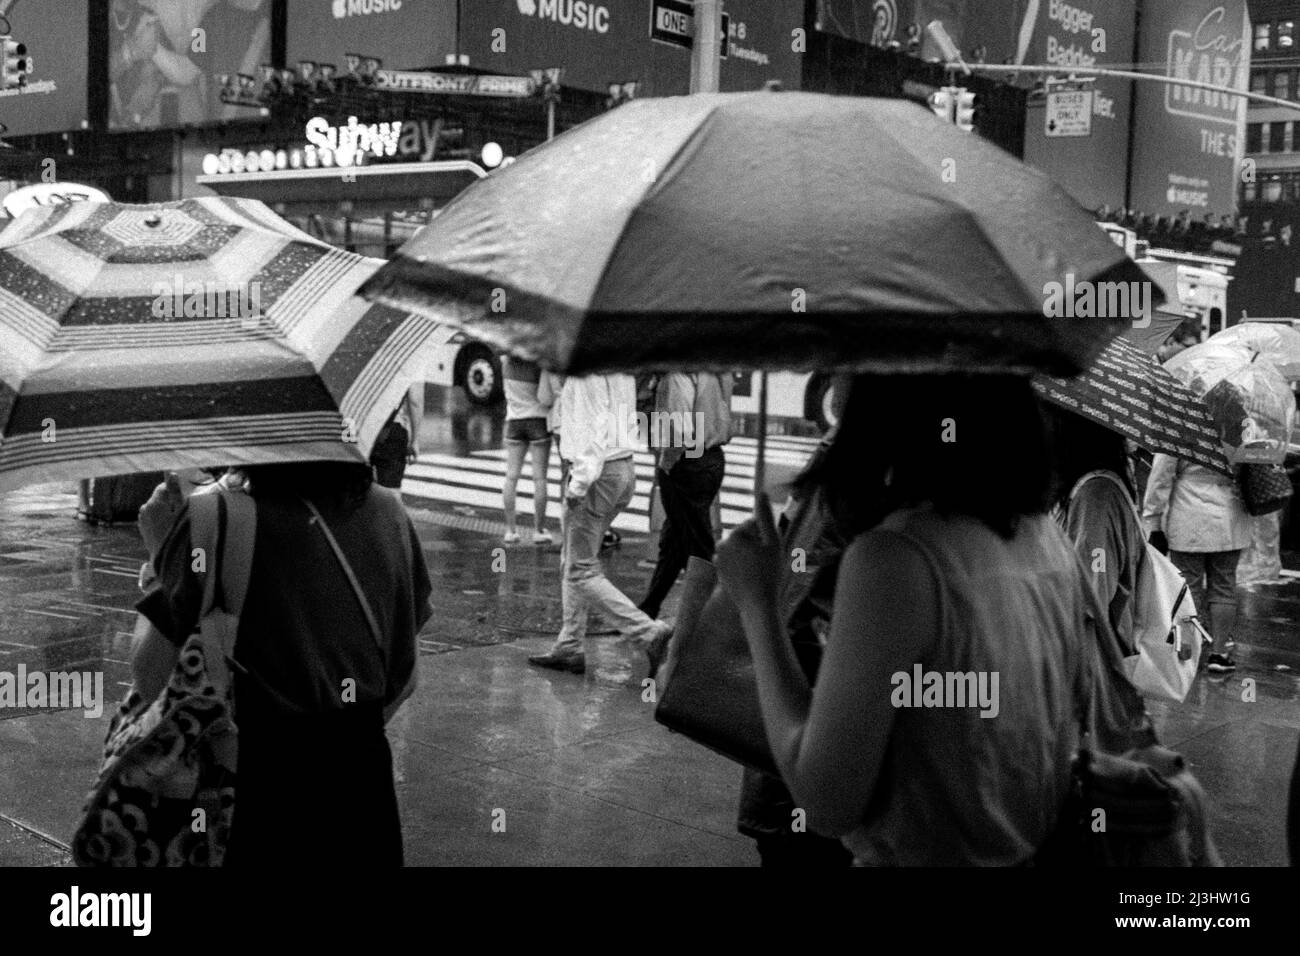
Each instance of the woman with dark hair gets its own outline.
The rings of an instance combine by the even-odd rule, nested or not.
[[[754,524],[734,531],[717,553],[720,577],[739,607],[753,656],[767,734],[778,768],[813,830],[840,837],[860,865],[1025,864],[1053,829],[1067,795],[1082,703],[1087,693],[1084,650],[1089,637],[1087,584],[1067,539],[1047,515],[1051,472],[1041,413],[1028,380],[1001,375],[921,376],[861,376],[854,382],[835,443],[816,476],[851,540],[840,563],[829,637],[815,689],[811,689],[781,624],[774,597],[783,561],[765,498]]]
[[[1066,410],[1048,409],[1056,476],[1054,500],[1056,515],[1089,575],[1101,608],[1106,610],[1110,629],[1100,632],[1100,666],[1093,669],[1094,686],[1090,733],[1094,747],[1115,754],[1156,743],[1153,727],[1140,695],[1124,675],[1120,660],[1136,653],[1135,594],[1139,569],[1146,558],[1145,536],[1135,507],[1136,489],[1125,439],[1119,434]]]
[[[250,578],[234,650],[234,704],[239,733],[236,804],[225,865],[402,865],[400,822],[384,725],[415,687],[416,635],[431,613],[428,575],[417,536],[397,493],[373,484],[370,466],[330,461],[243,468],[247,491],[255,502],[257,520]],[[168,481],[141,511],[140,526],[156,577],[143,584],[132,664],[135,686],[148,699],[165,687],[181,646],[198,623],[204,589],[192,566],[190,513],[174,482]],[[331,532],[375,618],[374,630],[344,567],[320,522]]]

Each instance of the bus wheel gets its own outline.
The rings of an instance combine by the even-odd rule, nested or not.
[[[502,377],[499,359],[491,350],[483,346],[473,346],[466,349],[463,354],[459,381],[472,403],[480,405],[489,405],[498,401],[503,394]]]
[[[833,380],[830,376],[814,375],[808,386],[805,403],[806,407],[805,417],[816,424],[823,432],[828,431],[838,423],[833,392]]]

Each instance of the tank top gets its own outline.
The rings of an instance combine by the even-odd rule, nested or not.
[[[948,687],[948,674],[982,674],[997,716],[981,717],[981,706],[898,706],[879,780],[862,824],[842,839],[860,865],[1019,865],[1029,860],[1053,827],[1066,795],[1078,734],[1076,704],[1085,626],[1085,602],[1077,562],[1063,533],[1047,515],[1024,517],[1014,538],[1004,539],[973,517],[943,517],[927,507],[897,512],[871,533],[873,546],[896,551],[906,541],[928,560],[935,576],[940,632],[927,659],[919,662],[920,675],[938,671]],[[947,701],[952,703],[959,680],[954,680]]]

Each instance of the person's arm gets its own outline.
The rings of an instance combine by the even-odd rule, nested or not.
[[[1084,484],[1068,507],[1066,518],[1066,532],[1083,564],[1090,571],[1090,578],[1103,607],[1109,607],[1119,587],[1125,547],[1123,535],[1122,515],[1116,513],[1117,507],[1131,508],[1126,498],[1120,503],[1121,492],[1108,478],[1095,478]]]
[[[832,835],[847,833],[862,822],[883,765],[894,718],[892,676],[906,672],[932,648],[940,621],[933,593],[937,583],[925,559],[900,538],[887,549],[878,549],[878,532],[859,537],[846,551],[840,569],[830,636],[815,692],[810,689],[780,620],[775,594],[782,557],[764,495],[755,532],[733,533],[719,548],[717,564],[723,584],[738,605],[752,653],[766,731],[775,761],[785,782],[815,830]]]
[[[1143,501],[1143,528],[1149,539],[1156,532],[1163,536],[1166,528],[1166,518],[1176,476],[1177,459],[1165,454],[1155,454]]]
[[[179,648],[165,637],[144,615],[138,612],[132,642],[131,667],[134,688],[146,699],[154,699],[161,693],[176,665],[179,655]]]
[[[399,613],[398,620],[410,620],[409,632],[398,635],[393,650],[388,656],[388,687],[399,689],[386,698],[383,709],[383,719],[386,725],[418,687],[418,658],[417,641],[419,632],[433,614],[431,602],[432,587],[420,540],[414,525],[405,515],[407,553],[411,575],[410,588],[403,588],[400,593],[408,596],[412,606],[409,613]]]
[[[573,446],[574,454],[566,497],[571,500],[584,498],[592,485],[601,474],[608,450],[610,418],[612,414],[606,376],[601,376],[576,383],[574,421],[565,423],[565,429],[577,425]]]
[[[684,455],[687,444],[693,437],[693,411],[695,406],[696,386],[691,376],[681,373],[671,373],[660,379],[656,395],[656,410],[660,415],[658,430],[662,437],[666,433],[666,439],[663,443],[658,467],[665,471],[670,471]]]

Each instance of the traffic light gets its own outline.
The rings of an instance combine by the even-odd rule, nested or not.
[[[954,121],[954,110],[956,102],[953,89],[949,87],[942,87],[930,95],[929,100],[930,107],[936,116],[950,123]]]
[[[0,36],[0,89],[8,90],[23,87],[26,83],[27,75],[30,71],[30,65],[25,44],[16,41],[9,35]]]
[[[975,105],[976,95],[972,92],[963,88],[958,90],[956,95],[955,122],[958,128],[966,132],[973,132],[975,125]]]

